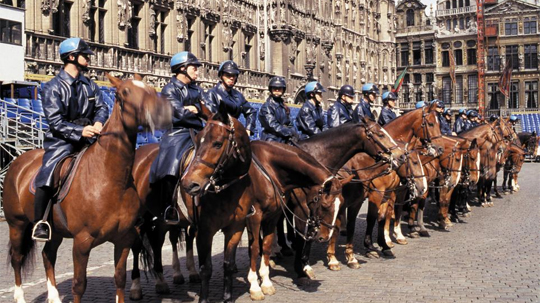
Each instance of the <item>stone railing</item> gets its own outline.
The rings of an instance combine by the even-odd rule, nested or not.
[[[475,4],[471,6],[463,7],[459,8],[445,9],[436,11],[436,16],[439,17],[454,15],[463,14],[476,13],[477,8]]]

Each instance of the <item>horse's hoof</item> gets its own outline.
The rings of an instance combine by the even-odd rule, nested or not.
[[[380,257],[378,252],[373,250],[372,251],[368,251],[366,254],[366,257],[372,259],[378,259]]]
[[[430,237],[430,235],[428,231],[426,230],[421,230],[419,233],[421,237]]]
[[[306,277],[300,277],[302,278],[298,278],[297,283],[298,286],[307,286],[311,285],[312,281],[311,282],[310,278]]]
[[[308,269],[304,269],[304,273],[306,274],[309,279],[314,280],[316,279],[316,276],[313,269],[311,268],[306,268]]]
[[[396,239],[397,244],[403,245],[407,245],[408,243],[409,242],[405,239]]]
[[[184,279],[183,275],[179,274],[181,275],[175,275],[173,278],[173,283],[179,285],[181,285],[185,283],[185,279]]]
[[[251,291],[250,289],[250,296],[251,300],[256,301],[260,301],[265,299],[265,296],[262,291]]]
[[[341,266],[337,263],[335,264],[329,264],[329,266],[328,266],[330,270],[335,271],[339,271],[341,270]]]
[[[272,285],[270,286],[262,286],[261,289],[262,287],[262,292],[266,295],[274,295],[276,292],[276,290],[274,286]]]
[[[503,198],[502,195],[498,194],[497,195],[496,193],[495,198],[502,199]]]
[[[199,275],[200,274],[190,274],[189,277],[189,283],[196,284],[197,284],[201,283],[201,279]]]
[[[143,297],[142,289],[133,289],[131,290],[130,291],[130,297],[129,295],[130,300],[137,301],[142,299]]]
[[[384,249],[382,252],[385,257],[390,258],[394,258],[396,257],[394,253],[391,249]]]
[[[361,266],[359,262],[355,259],[354,261],[348,263],[347,266],[351,269],[359,269]]]
[[[156,293],[161,294],[170,294],[170,290],[168,285],[165,283],[161,284],[157,284],[155,285],[155,289]]]
[[[386,243],[388,247],[393,248],[396,246],[391,242],[387,243],[389,242]]]
[[[407,235],[411,238],[419,238],[419,233],[415,231],[408,234],[410,235]]]

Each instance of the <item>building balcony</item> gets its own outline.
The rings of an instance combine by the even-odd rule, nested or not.
[[[432,25],[421,25],[417,26],[408,26],[401,28],[397,30],[396,37],[407,36],[407,34],[414,33],[429,33],[429,32],[433,33],[434,31],[434,26]]]
[[[472,6],[456,8],[439,10],[436,11],[436,17],[453,16],[455,15],[466,14],[476,13],[477,9],[477,5],[472,5]]]

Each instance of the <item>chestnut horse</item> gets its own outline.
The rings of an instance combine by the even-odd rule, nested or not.
[[[87,264],[90,252],[93,248],[107,241],[114,243],[116,302],[124,302],[124,290],[126,279],[126,262],[132,242],[137,237],[134,226],[141,205],[131,176],[138,126],[152,127],[168,127],[171,122],[171,108],[165,101],[158,97],[154,89],[145,85],[140,79],[123,81],[108,75],[110,81],[117,89],[117,100],[110,118],[106,123],[96,143],[90,146],[82,157],[68,194],[52,215],[52,239],[45,244],[42,254],[46,271],[49,302],[61,302],[56,286],[54,270],[58,249],[64,237],[73,238],[73,254],[74,274],[72,290],[75,303],[80,302],[86,288],[87,279],[86,274]],[[41,166],[44,150],[38,149],[23,154],[14,161],[6,176],[4,186],[4,209],[10,232],[10,251],[11,263],[15,273],[15,302],[25,302],[24,293],[21,287],[21,270],[29,261],[30,253],[35,246],[31,238],[31,230],[34,219],[34,197],[29,190],[30,182]]]
[[[507,188],[512,193],[517,192],[520,187],[518,183],[518,175],[521,170],[523,164],[525,160],[525,155],[528,153],[520,146],[512,143],[508,149],[509,156],[508,154],[507,160],[504,166],[503,185],[503,191]],[[536,144],[536,138],[533,138],[535,142]]]

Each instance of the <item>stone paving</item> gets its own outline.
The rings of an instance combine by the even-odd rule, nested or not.
[[[358,259],[363,263],[359,270],[348,269],[343,263],[341,272],[333,272],[326,269],[325,244],[316,244],[311,259],[318,278],[308,286],[299,287],[295,283],[291,259],[279,259],[277,267],[271,271],[272,279],[277,291],[275,295],[266,297],[267,302],[436,302],[540,302],[540,234],[538,230],[540,219],[539,203],[538,172],[540,164],[526,162],[520,175],[521,192],[511,195],[505,195],[503,199],[494,199],[496,207],[480,208],[473,204],[473,213],[464,224],[457,224],[448,232],[438,231],[433,225],[430,238],[409,239],[409,245],[394,247],[396,259],[367,259],[361,246],[361,238],[358,234],[355,241]],[[92,250],[88,267],[88,285],[84,302],[115,302],[115,291],[113,277],[113,250],[109,243]],[[159,296],[155,294],[153,278],[142,279],[144,297],[142,302],[197,302],[198,284],[172,285],[171,248],[170,244],[164,247],[165,274],[171,288],[171,295]],[[66,239],[59,251],[57,270],[58,287],[63,303],[72,301],[71,282],[73,267],[70,247],[72,242]],[[36,259],[35,271],[23,280],[27,302],[45,302],[47,289],[41,259]],[[237,255],[239,272],[234,283],[234,295],[237,302],[250,302],[249,285],[246,278],[248,269],[247,240],[245,236]],[[219,233],[214,240],[214,274],[211,284],[211,302],[221,301],[222,256],[223,238]],[[12,302],[14,281],[12,268],[7,262],[0,266],[0,302]],[[0,221],[0,243],[8,243],[8,224]],[[366,206],[363,206],[357,230],[364,231]],[[0,247],[1,258],[7,258],[7,244]],[[339,261],[344,261],[343,250],[341,246],[338,250]],[[129,265],[127,289],[131,285]],[[185,260],[182,255],[181,262],[184,270]],[[345,242],[342,236],[340,244]]]

